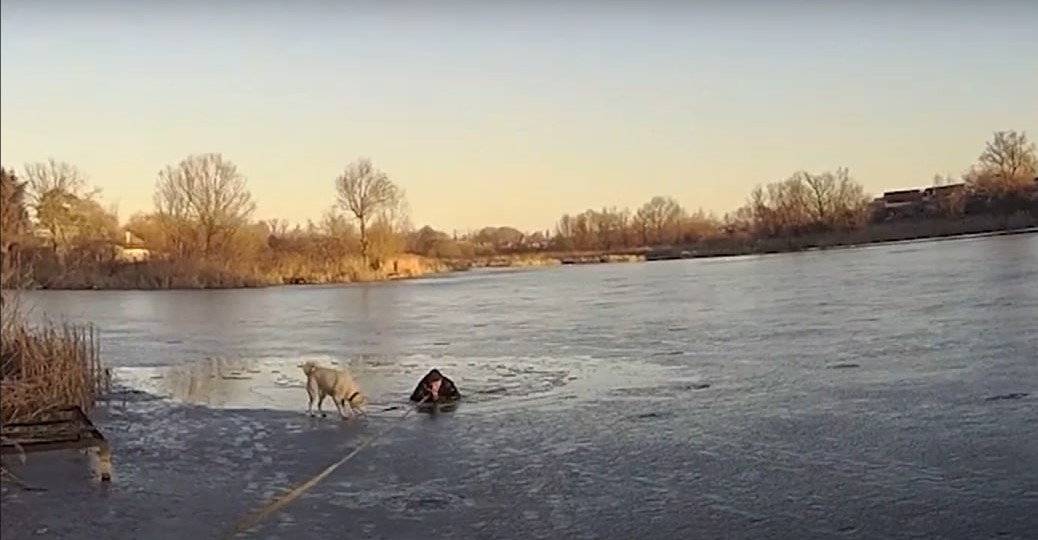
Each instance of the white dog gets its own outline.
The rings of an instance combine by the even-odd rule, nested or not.
[[[313,404],[317,398],[317,412],[324,416],[322,409],[323,400],[328,396],[332,397],[341,417],[348,418],[356,411],[364,413],[367,402],[366,398],[348,371],[319,366],[314,361],[308,361],[299,365],[308,378],[306,387],[309,397],[308,414],[313,416]]]

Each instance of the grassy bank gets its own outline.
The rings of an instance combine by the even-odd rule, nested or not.
[[[361,258],[347,258],[339,260],[284,260],[272,261],[266,276],[268,282],[275,284],[309,284],[358,283],[413,278],[450,271],[457,268],[448,261],[404,253],[379,259],[373,264],[365,264]]]
[[[216,289],[251,288],[293,284],[357,283],[411,278],[459,269],[448,261],[427,258],[409,254],[401,254],[366,266],[359,258],[323,261],[292,259],[260,262],[252,265],[189,261],[154,260],[130,263],[113,261],[68,265],[42,257],[31,262],[32,271],[24,276],[22,289],[81,290],[95,289],[114,290]]]

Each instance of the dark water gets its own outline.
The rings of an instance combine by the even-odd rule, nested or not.
[[[200,292],[41,292],[30,295],[38,314],[93,320],[102,328],[104,356],[123,383],[170,399],[118,405],[98,417],[116,445],[116,482],[106,490],[86,482],[48,480],[72,459],[23,468],[23,478],[54,487],[48,493],[4,495],[3,538],[30,538],[34,530],[53,538],[210,538],[265,496],[303,481],[394,420],[395,410],[419,377],[434,365],[449,374],[471,398],[452,414],[412,416],[267,523],[249,538],[796,538],[1036,538],[1038,517],[1038,234],[775,256],[469,273],[417,281],[363,286]],[[372,417],[354,422],[307,419],[298,363],[305,358],[348,365],[373,397]]]

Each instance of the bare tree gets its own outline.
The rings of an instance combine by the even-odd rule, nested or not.
[[[775,229],[772,209],[769,204],[768,197],[762,185],[758,184],[751,191],[746,206],[749,210],[749,214],[754,229],[757,234],[768,237],[775,235],[778,231]]]
[[[269,235],[276,236],[286,236],[290,230],[290,224],[286,219],[273,218],[263,222]]]
[[[76,232],[73,239],[79,241],[93,241],[100,240],[109,241],[116,240],[118,236],[119,221],[117,214],[110,209],[106,209],[101,203],[92,199],[77,199],[72,200],[71,210],[73,215]]]
[[[197,231],[197,240],[201,242],[202,255],[208,258],[221,241],[225,242],[247,224],[257,207],[247,187],[247,181],[234,164],[217,153],[190,155],[175,166],[169,166],[159,172],[154,199],[156,210],[169,228],[178,227],[173,233],[180,236],[176,243],[183,252],[193,247],[185,233],[189,231]]]
[[[587,212],[596,232],[596,248],[608,251],[624,245],[624,237],[628,216],[622,213],[614,207],[604,207],[600,211],[588,210]]]
[[[853,178],[846,167],[840,167],[835,174],[835,181],[836,185],[833,202],[832,225],[838,228],[851,228],[863,225],[867,222],[869,205],[871,197],[865,190],[864,186]]]
[[[18,179],[14,172],[0,166],[0,233],[0,288],[16,288],[21,284],[22,270],[18,261],[17,247],[23,235],[30,230],[31,223],[29,219],[26,202],[26,184]],[[0,303],[4,298],[0,296]]]
[[[979,156],[979,163],[967,176],[966,180],[976,191],[990,195],[1003,195],[1016,192],[1030,185],[1038,169],[1038,155],[1035,144],[1029,141],[1025,132],[1003,131],[994,133],[994,138],[986,143],[985,151]]]
[[[723,231],[730,235],[746,235],[753,232],[754,218],[754,210],[751,204],[745,204],[734,211],[724,215],[721,226]]]
[[[1007,180],[1023,179],[1028,182],[1033,178],[1038,167],[1038,156],[1035,144],[1028,141],[1026,132],[1004,131],[995,133],[993,140],[986,143],[986,147],[979,159],[982,166]]]
[[[770,183],[763,187],[758,186],[752,191],[747,207],[752,214],[755,228],[759,234],[769,237],[800,235],[820,230],[845,228],[861,224],[865,218],[869,198],[862,186],[851,177],[848,168],[839,168],[834,172],[828,171],[816,175],[801,171],[782,181]]]
[[[12,170],[0,169],[0,228],[3,232],[3,244],[5,248],[12,243],[21,235],[29,231],[30,224],[26,202],[26,183],[19,180]]]
[[[793,176],[806,184],[810,191],[810,201],[814,220],[820,225],[830,225],[834,207],[837,185],[835,174],[827,173],[814,175],[801,171]]]
[[[369,245],[367,233],[369,222],[380,213],[390,211],[398,206],[401,196],[400,190],[388,177],[385,173],[374,167],[369,158],[361,158],[345,167],[343,173],[336,178],[337,201],[342,209],[351,213],[358,221],[360,236],[362,256],[367,263]]]
[[[574,238],[576,231],[575,219],[568,214],[563,214],[555,225],[555,233],[551,243],[557,249],[568,250],[574,248]]]
[[[670,197],[655,196],[638,209],[634,218],[640,225],[643,232],[643,244],[648,245],[660,245],[677,243],[680,239],[679,226],[686,213],[683,207],[674,199]],[[647,238],[649,231],[653,234],[653,238]]]
[[[395,234],[407,234],[413,231],[413,224],[411,221],[411,211],[409,202],[406,196],[406,192],[402,188],[396,187],[396,196],[391,204],[386,205],[377,212],[374,217],[374,222],[380,223],[385,228],[392,231]]]
[[[723,225],[722,220],[717,218],[715,214],[707,212],[701,208],[691,213],[683,219],[682,228],[683,241],[686,243],[694,243],[700,241],[713,235],[722,229]]]
[[[92,198],[100,192],[96,189],[88,190],[85,175],[76,167],[66,162],[61,162],[50,157],[46,162],[27,163],[24,168],[24,179],[27,184],[30,197],[31,205],[38,205],[42,197],[49,193],[56,192],[74,196],[78,198]]]
[[[52,244],[56,251],[61,251],[68,246],[73,239],[83,239],[88,233],[82,230],[95,217],[105,213],[97,211],[100,207],[96,200],[101,190],[97,188],[89,188],[84,174],[73,165],[50,158],[45,162],[32,163],[25,165],[24,175],[28,190],[29,200],[28,206],[32,209],[40,226],[50,234]]]
[[[793,176],[783,181],[767,184],[766,191],[770,209],[770,213],[774,222],[774,230],[781,234],[794,236],[803,233],[811,222],[811,214],[809,188],[803,182],[800,177]]]

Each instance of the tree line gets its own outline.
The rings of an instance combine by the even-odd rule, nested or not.
[[[136,286],[174,286],[182,281],[224,282],[249,278],[254,280],[351,281],[399,273],[398,263],[409,254],[448,261],[527,252],[616,252],[658,247],[715,245],[727,242],[742,246],[867,229],[891,218],[846,168],[817,172],[798,171],[784,179],[754,187],[741,207],[720,217],[702,210],[689,211],[671,196],[655,196],[634,210],[612,207],[561,216],[551,230],[525,232],[509,226],[488,227],[465,235],[449,234],[429,226],[412,227],[406,192],[368,158],[356,159],[329,182],[331,204],[321,218],[293,225],[279,219],[260,220],[255,217],[256,203],[243,172],[221,153],[192,155],[157,172],[152,211],[136,213],[120,224],[116,208],[104,205],[100,189],[89,185],[84,173],[73,165],[52,159],[24,166],[21,172],[2,167],[2,242],[5,269],[16,263],[22,275],[37,284],[102,281],[110,277],[132,275]],[[936,176],[934,186],[953,186],[911,218],[955,220],[970,214],[1038,214],[1035,201],[1036,149],[1023,132],[996,132],[972,167],[957,178]],[[147,249],[147,261],[128,261],[124,253],[135,248]]]

